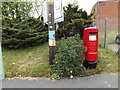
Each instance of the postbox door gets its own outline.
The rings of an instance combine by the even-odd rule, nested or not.
[[[97,51],[98,47],[98,32],[88,32],[88,38],[87,36],[88,41],[87,44],[87,48],[86,57],[87,55],[86,59],[89,61],[96,61],[98,58],[97,59],[98,55],[98,49]]]
[[[89,34],[88,41],[89,39],[88,44],[88,49],[89,51],[87,52],[97,52],[98,44],[98,36],[97,32],[89,32]]]

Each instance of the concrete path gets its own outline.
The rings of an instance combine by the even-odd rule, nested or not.
[[[111,45],[107,45],[107,49],[108,48],[114,51],[115,52],[117,52],[120,45],[114,44],[109,44]]]
[[[3,88],[118,88],[118,75],[114,74],[116,75],[108,74],[101,74],[103,75],[98,75],[87,77],[76,77],[72,79],[68,79],[67,77],[67,79],[55,80],[51,80],[47,78],[43,78],[27,80],[20,79],[18,78],[10,80],[3,80]]]

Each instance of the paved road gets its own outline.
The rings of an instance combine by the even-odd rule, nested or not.
[[[17,79],[9,80],[3,80],[3,88],[118,88],[118,75],[114,75],[110,74],[112,75],[104,74],[105,75],[101,74],[103,75],[98,75],[87,77],[82,77],[70,79],[53,80],[51,80],[46,78],[42,78],[30,80],[26,80],[15,78]]]

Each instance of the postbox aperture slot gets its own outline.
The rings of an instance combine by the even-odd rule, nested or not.
[[[96,41],[97,37],[96,39],[96,35],[89,35],[89,40],[92,41]]]
[[[89,32],[89,34],[97,34],[97,32]]]

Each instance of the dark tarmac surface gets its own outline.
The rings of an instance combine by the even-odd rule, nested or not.
[[[3,80],[2,84],[2,88],[118,88],[118,75],[116,74],[100,74],[102,75],[98,75],[87,77],[76,77],[72,79],[67,78],[65,79],[57,80],[53,80],[46,78],[40,78],[28,80],[17,78],[16,78],[9,80]]]

